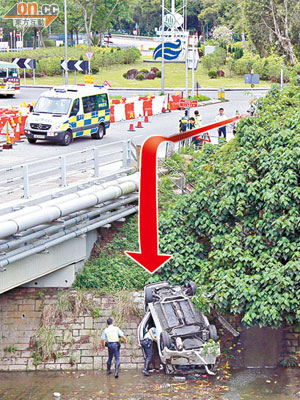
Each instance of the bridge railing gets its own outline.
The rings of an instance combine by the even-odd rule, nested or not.
[[[57,187],[66,187],[72,183],[76,183],[89,178],[99,178],[109,172],[114,172],[131,167],[137,163],[135,148],[134,144],[130,140],[126,140],[103,145],[102,146],[92,147],[58,156],[31,162],[21,165],[0,169],[0,202],[5,202],[11,199],[23,198],[28,199],[33,195]]]

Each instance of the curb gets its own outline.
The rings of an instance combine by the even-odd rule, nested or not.
[[[138,92],[142,91],[153,92],[159,92],[162,90],[159,88],[131,88],[121,87],[117,87],[115,88],[110,88],[107,90],[112,91],[129,91]],[[259,91],[266,90],[266,91],[270,90],[270,88],[262,87],[257,87],[255,88],[224,88],[224,91]],[[59,85],[21,85],[22,88],[44,89],[50,89],[55,86],[61,86]],[[185,88],[165,88],[165,91],[172,91],[185,92]],[[201,86],[200,91],[218,91],[218,88],[202,88]],[[191,91],[192,89],[190,88],[187,90]]]

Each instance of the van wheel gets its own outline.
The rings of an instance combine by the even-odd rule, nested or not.
[[[91,135],[93,139],[102,139],[105,133],[105,129],[103,125],[101,124],[100,124],[96,133]]]
[[[66,132],[63,137],[62,140],[61,144],[64,146],[68,146],[71,142],[72,140],[72,136],[71,132]]]
[[[29,138],[27,139],[30,144],[35,144],[37,140],[35,139]]]

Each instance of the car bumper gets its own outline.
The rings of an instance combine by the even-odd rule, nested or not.
[[[25,136],[30,139],[43,140],[49,141],[52,142],[61,142],[63,138],[63,133],[64,135],[65,131],[55,132],[53,134],[48,131],[42,132],[37,132],[25,129]]]
[[[220,355],[220,351],[216,354],[212,355],[212,354],[205,355],[201,350],[196,350],[180,351],[172,350],[165,348],[164,353],[161,357],[162,362],[166,364],[185,366],[189,365],[194,366],[202,366],[206,365],[215,364],[218,356]]]

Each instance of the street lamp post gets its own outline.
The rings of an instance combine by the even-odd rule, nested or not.
[[[162,0],[162,54],[161,71],[161,93],[164,93],[164,28],[165,10],[165,5],[164,0]]]
[[[64,0],[64,26],[65,44],[65,62],[66,66],[65,75],[65,84],[68,85],[68,74],[67,63],[68,59],[67,50],[68,43],[67,30],[67,7],[66,0]]]

